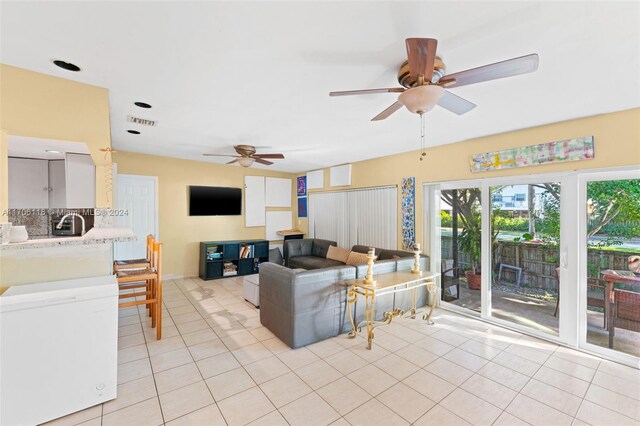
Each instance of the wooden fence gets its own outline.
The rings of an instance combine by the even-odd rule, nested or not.
[[[557,291],[558,281],[555,270],[559,264],[559,250],[557,246],[552,245],[498,241],[493,252],[493,278],[496,279],[500,263],[522,268],[522,275],[520,286],[533,287]],[[628,257],[637,253],[604,251],[599,249],[588,249],[588,278],[597,279],[600,270],[608,269],[627,270],[628,264]],[[441,249],[442,259],[446,261],[452,259],[453,253],[451,237],[443,236],[441,242]],[[516,283],[516,272],[508,269],[503,269],[500,279],[501,284]],[[462,269],[469,269],[470,263],[467,255],[459,251],[459,263]]]

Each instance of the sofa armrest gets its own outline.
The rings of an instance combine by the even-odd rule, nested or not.
[[[345,287],[340,281],[355,278],[355,267],[343,266],[318,270],[298,272],[275,264],[265,263],[260,267],[260,322],[290,347],[295,348],[332,337],[341,332],[345,314],[342,299],[346,299]]]

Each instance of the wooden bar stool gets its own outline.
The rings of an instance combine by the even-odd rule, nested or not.
[[[161,340],[162,326],[162,270],[161,266],[162,260],[162,243],[154,241],[152,250],[150,266],[142,269],[119,270],[116,275],[120,291],[126,291],[126,293],[119,294],[119,299],[135,299],[131,301],[124,302],[119,304],[119,308],[123,309],[135,306],[144,305],[148,306],[151,318],[152,328],[155,327],[157,332],[157,339]],[[136,291],[136,289],[144,289],[144,291]],[[144,296],[142,300],[137,299]],[[128,291],[133,289],[133,293]]]
[[[114,260],[113,265],[113,274],[116,275],[120,271],[125,271],[133,269],[139,269],[150,268],[152,259],[153,251],[153,246],[155,239],[153,235],[149,234],[146,240],[146,257],[140,259],[118,260]],[[147,304],[145,309],[149,310],[151,305]],[[152,312],[149,312],[150,317]]]
[[[146,248],[146,258],[139,259],[121,260],[114,260],[113,265],[113,269],[115,275],[119,270],[135,269],[139,269],[146,268],[150,267],[151,259],[153,251],[153,245],[155,240],[152,234],[147,235]]]

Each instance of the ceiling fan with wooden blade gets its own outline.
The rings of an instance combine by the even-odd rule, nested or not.
[[[285,159],[284,155],[280,153],[262,154],[256,154],[256,149],[254,146],[246,145],[236,145],[234,148],[238,155],[220,154],[202,154],[205,156],[212,156],[233,157],[234,159],[226,163],[227,164],[239,163],[243,167],[250,167],[254,162],[265,165],[271,165],[275,163],[265,160],[266,158],[273,159]]]
[[[441,58],[436,55],[437,47],[437,40],[429,38],[408,38],[406,41],[407,59],[400,68],[398,74],[398,81],[402,87],[340,91],[329,92],[329,96],[341,96],[384,93],[400,93],[397,101],[372,119],[372,121],[383,120],[404,106],[410,111],[421,115],[437,105],[457,114],[461,115],[475,108],[475,104],[444,89],[451,88],[519,75],[536,71],[538,67],[539,59],[538,54],[532,54],[487,65],[451,74],[445,74],[446,67]]]

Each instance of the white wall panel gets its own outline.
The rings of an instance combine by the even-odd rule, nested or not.
[[[245,176],[245,227],[252,227],[265,226],[266,221],[265,216],[265,178],[262,176]]]
[[[318,170],[307,172],[307,189],[320,189],[324,188],[324,170],[320,169],[322,170]]]
[[[288,230],[292,228],[292,211],[267,211],[266,214],[266,239],[270,241],[282,240],[285,238],[282,236],[277,234],[277,231]]]
[[[291,207],[292,189],[292,179],[276,178],[266,177],[266,207]]]

